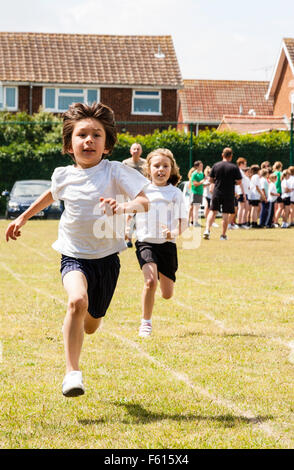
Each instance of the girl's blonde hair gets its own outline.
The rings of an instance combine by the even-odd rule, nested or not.
[[[204,170],[204,176],[206,177],[210,174],[211,168],[210,166],[206,166]]]
[[[286,170],[283,170],[282,174],[281,179],[282,180],[286,178],[286,176],[291,176],[291,174],[289,170],[288,169],[284,169]]]
[[[282,162],[278,161],[277,160],[274,164],[272,169],[274,170],[272,171],[281,171],[283,167],[283,166]]]
[[[154,150],[148,154],[146,158],[146,162],[143,168],[144,174],[147,178],[151,180],[150,168],[151,162],[152,157],[157,156],[164,156],[169,158],[171,162],[171,173],[169,178],[167,182],[175,186],[180,182],[182,178],[179,171],[179,168],[176,162],[172,153],[169,149],[161,148],[157,148],[159,149]]]

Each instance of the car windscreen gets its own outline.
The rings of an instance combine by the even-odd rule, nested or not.
[[[16,197],[37,197],[41,195],[42,193],[50,188],[51,184],[50,182],[46,182],[42,183],[16,183],[13,188],[11,194],[11,196]]]

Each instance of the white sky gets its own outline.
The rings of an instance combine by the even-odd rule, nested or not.
[[[194,79],[270,80],[273,67],[276,61],[283,37],[294,37],[294,0],[119,0],[0,0],[0,31],[74,33],[88,34],[147,35],[172,35],[176,52],[183,78]]]

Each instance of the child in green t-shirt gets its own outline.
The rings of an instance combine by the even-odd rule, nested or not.
[[[194,227],[198,227],[201,225],[198,221],[199,209],[202,203],[203,193],[203,183],[205,179],[203,172],[203,163],[200,161],[195,161],[194,164],[195,171],[193,173],[191,179],[192,205],[193,203],[193,223]]]

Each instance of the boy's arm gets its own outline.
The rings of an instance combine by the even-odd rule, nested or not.
[[[138,212],[147,212],[149,209],[149,201],[147,197],[142,190],[133,200],[119,204],[118,204],[116,200],[112,198],[106,198],[100,197],[100,207],[104,209],[106,213],[110,213],[111,215],[116,214],[120,214],[125,213],[130,214],[134,214]]]
[[[50,188],[42,194],[36,201],[34,201],[28,209],[8,225],[6,232],[6,241],[9,241],[9,238],[16,240],[21,235],[20,228],[32,217],[41,211],[54,202],[52,195]]]

